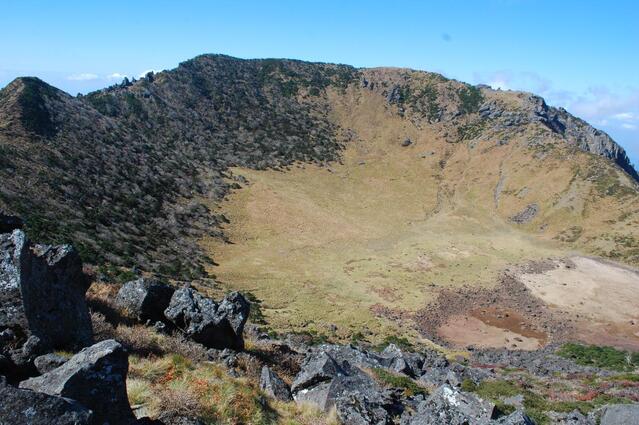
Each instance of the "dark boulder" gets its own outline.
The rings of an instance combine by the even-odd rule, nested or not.
[[[15,366],[24,367],[31,365],[35,357],[57,348],[79,348],[90,344],[92,340],[92,331],[90,318],[85,300],[85,295],[89,283],[82,271],[82,264],[77,252],[69,245],[54,246],[40,245],[32,245],[22,230],[14,230],[11,234],[0,234],[0,332],[3,342],[0,347],[4,356],[11,359]]]
[[[418,377],[421,373],[422,368],[424,364],[424,357],[416,353],[410,353],[402,351],[401,349],[394,344],[389,344],[381,354],[381,362],[383,366],[397,373],[402,373],[411,377]]]
[[[305,358],[300,371],[293,382],[291,390],[293,391],[294,395],[322,383],[330,381],[336,377],[347,373],[327,352],[320,352],[316,354],[312,353]]]
[[[44,374],[63,365],[68,359],[62,356],[58,355],[54,353],[49,353],[38,357],[34,359],[34,364],[37,370],[40,374]]]
[[[600,421],[600,425],[616,425],[639,424],[639,404],[621,404],[617,405],[611,405],[604,408]]]
[[[130,315],[135,317],[142,322],[160,322],[165,320],[164,314],[164,310],[169,306],[174,289],[170,286],[153,279],[142,278],[125,283],[119,291],[116,298],[116,305],[120,308],[124,310]]]
[[[522,411],[518,410],[505,417],[500,418],[495,422],[500,425],[535,425],[535,422]]]
[[[264,391],[268,395],[282,401],[292,401],[292,396],[289,387],[278,375],[267,366],[262,367],[260,379],[260,389]]]
[[[10,233],[14,230],[23,228],[23,221],[18,217],[5,214],[0,210],[0,234],[6,233]]]
[[[315,351],[308,354],[302,364],[300,372],[293,383],[292,390],[295,401],[299,403],[312,403],[324,411],[335,408],[338,417],[344,425],[375,424],[385,424],[390,423],[391,416],[388,412],[395,409],[396,401],[392,394],[385,391],[367,374],[357,367],[351,365],[346,359],[339,362],[326,352],[322,351]]]
[[[480,424],[487,423],[496,417],[496,410],[494,404],[483,400],[472,394],[462,392],[448,385],[443,385],[436,390],[424,401],[419,404],[416,412],[406,412],[402,415],[401,422],[402,425],[419,425],[442,424],[457,425]]]
[[[596,425],[598,422],[594,417],[586,416],[576,409],[571,412],[547,412],[546,415],[550,420],[551,423],[559,425]],[[594,410],[595,414],[596,414],[597,410]]]
[[[75,400],[93,411],[95,423],[128,424],[135,419],[128,401],[126,389],[126,377],[128,369],[128,357],[123,347],[114,340],[106,340],[84,349],[75,355],[61,366],[41,376],[29,379],[20,383],[20,388],[27,389],[51,395],[65,397]]]
[[[242,295],[236,292],[229,294],[218,304],[213,300],[204,296],[192,288],[182,288],[175,291],[168,307],[164,310],[165,317],[184,332],[186,336],[210,348],[222,349],[227,348],[242,350],[244,346],[243,333],[244,326],[248,318],[250,310],[250,304]]]
[[[0,424],[13,425],[85,425],[94,424],[91,411],[74,400],[18,388],[8,385],[0,376]]]

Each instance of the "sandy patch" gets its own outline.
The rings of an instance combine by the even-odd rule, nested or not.
[[[586,257],[576,256],[566,261],[555,260],[555,268],[538,273],[532,272],[523,272],[517,277],[534,295],[542,300],[552,308],[570,313],[578,323],[578,337],[587,342],[635,348],[639,348],[639,272],[634,269],[609,262]]]

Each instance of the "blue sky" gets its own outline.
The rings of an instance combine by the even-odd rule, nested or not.
[[[72,94],[94,90],[119,81],[124,75],[137,76],[148,70],[171,69],[182,61],[202,53],[223,53],[244,58],[281,57],[352,64],[356,66],[400,66],[439,72],[449,77],[473,83],[486,83],[496,87],[533,91],[545,97],[550,104],[563,107],[609,133],[626,148],[635,164],[639,164],[639,1],[564,0],[384,1],[239,1],[127,1],[111,0],[107,2],[67,1],[0,0],[0,87],[18,76],[34,75]]]

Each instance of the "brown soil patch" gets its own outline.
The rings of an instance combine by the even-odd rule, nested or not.
[[[529,350],[537,349],[551,342],[563,340],[574,332],[572,320],[560,311],[552,311],[539,299],[533,296],[527,288],[509,273],[504,273],[501,277],[498,286],[492,289],[479,289],[467,287],[459,291],[442,291],[436,302],[432,303],[415,316],[422,334],[441,343],[461,347],[469,346],[498,348],[500,347]]]
[[[534,350],[541,348],[545,339],[545,334],[539,333],[542,338],[529,337],[506,328],[491,325],[482,320],[470,315],[460,315],[458,316],[453,316],[442,326],[438,330],[438,334],[452,345],[459,348],[470,346],[481,348],[497,348],[506,347],[511,349]]]
[[[529,338],[538,340],[542,344],[544,344],[548,336],[543,332],[532,329],[532,323],[526,318],[514,310],[506,308],[488,307],[490,308],[475,310],[471,311],[471,316],[480,320],[484,323],[491,326],[507,330],[513,333]]]

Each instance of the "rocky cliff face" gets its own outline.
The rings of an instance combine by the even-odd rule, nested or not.
[[[231,173],[228,167],[241,166],[258,169],[287,167],[297,161],[324,163],[339,160],[342,146],[358,136],[336,124],[334,102],[355,90],[385,97],[391,114],[409,120],[422,128],[430,126],[446,133],[452,142],[466,141],[481,135],[507,136],[542,124],[559,138],[583,150],[611,159],[636,180],[637,176],[622,148],[608,136],[562,110],[548,107],[541,98],[523,94],[507,95],[453,81],[436,74],[396,69],[359,70],[349,66],[282,60],[242,60],[220,55],[204,55],[183,63],[171,70],[75,98],[35,78],[19,78],[0,91],[0,207],[25,217],[26,227],[33,237],[48,242],[73,242],[86,261],[127,266],[135,265],[162,274],[187,278],[203,274],[205,260],[196,241],[205,234],[223,238],[224,217],[210,210],[201,199],[213,199],[214,204],[243,181]],[[505,98],[519,96],[515,103]]]

